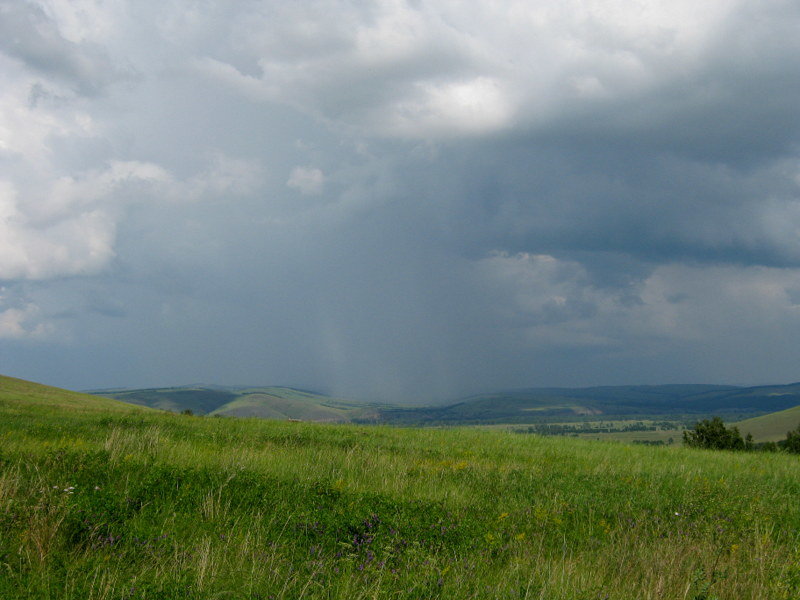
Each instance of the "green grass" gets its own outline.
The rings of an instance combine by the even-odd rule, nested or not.
[[[682,438],[684,427],[677,428],[679,422],[671,421],[644,419],[605,419],[601,420],[587,420],[580,422],[545,423],[542,430],[535,429],[531,432],[531,427],[518,424],[503,424],[474,427],[502,430],[522,435],[527,435],[534,433],[545,435],[557,435],[588,440],[625,442],[630,443],[682,443]],[[629,431],[624,429],[631,425],[636,426],[641,425],[658,427],[656,431],[638,430]],[[546,430],[550,426],[561,426],[565,428],[562,432],[556,433]],[[587,428],[607,429],[609,431],[586,431]],[[674,428],[662,429],[665,423],[671,424]]]
[[[668,443],[671,438],[675,444],[682,444],[682,438],[683,430],[664,430],[660,431],[622,431],[607,433],[582,433],[577,436],[582,439],[602,441],[611,441],[631,443],[640,442],[657,442]]]
[[[734,423],[743,435],[751,432],[756,442],[773,441],[777,441],[785,439],[788,432],[797,428],[800,423],[800,405],[789,409]]]
[[[0,599],[107,599],[492,598],[581,599],[787,599],[800,597],[800,460],[783,454],[706,452],[673,447],[655,448],[472,429],[407,429],[183,416],[109,404],[80,407],[79,397],[50,390],[46,398],[2,388],[0,411]]]
[[[40,408],[49,413],[54,410],[67,411],[115,411],[119,412],[142,411],[152,411],[147,408],[134,406],[120,401],[104,398],[100,398],[93,395],[70,391],[10,377],[0,375],[0,405],[5,413]]]

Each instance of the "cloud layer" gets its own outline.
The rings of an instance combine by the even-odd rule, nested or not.
[[[0,371],[69,387],[175,384],[201,380],[223,383],[281,383],[381,399],[430,399],[500,387],[684,381],[748,383],[797,380],[800,286],[800,121],[795,117],[800,100],[800,9],[791,1],[632,2],[577,0],[565,2],[351,1],[202,3],[101,0],[0,0]]]

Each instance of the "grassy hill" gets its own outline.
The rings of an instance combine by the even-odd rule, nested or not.
[[[188,386],[184,387],[159,388],[115,391],[99,391],[90,393],[120,400],[124,402],[175,412],[190,410],[198,414],[206,414],[225,404],[237,398],[237,394],[223,390],[209,389],[201,387]]]
[[[374,420],[377,414],[375,408],[371,405],[338,399],[312,392],[285,387],[230,388],[198,386],[124,390],[101,390],[92,393],[132,403],[175,412],[191,411],[196,414],[277,419],[307,420],[325,422],[348,422],[355,419]]]
[[[0,375],[0,406],[6,411],[19,411],[40,408],[50,412],[55,409],[66,411],[114,411],[123,412],[140,411],[144,409],[117,400],[102,398],[89,394],[70,391],[14,378]]]
[[[800,406],[796,406],[785,410],[768,414],[738,422],[732,424],[737,426],[743,436],[751,432],[756,442],[777,441],[785,439],[788,431],[793,430],[800,424]]]
[[[366,416],[365,406],[338,401],[329,397],[290,388],[272,387],[242,390],[235,400],[231,401],[211,412],[212,415],[259,417],[264,418],[327,422],[348,422],[357,416]]]
[[[800,571],[796,544],[800,529],[800,463],[796,456],[641,447],[468,428],[412,429],[241,419],[213,419],[119,407],[119,403],[22,383],[5,387],[0,412],[0,595],[6,600],[37,599],[149,600],[229,598],[242,599],[347,599],[494,598],[576,600],[689,599],[747,600],[800,597]]]

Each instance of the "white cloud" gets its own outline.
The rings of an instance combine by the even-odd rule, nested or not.
[[[114,195],[139,184],[169,179],[167,173],[156,165],[134,162],[112,162],[105,170],[87,172],[78,177],[63,177],[56,180],[39,184],[41,192],[28,188],[23,195],[14,182],[0,180],[0,279],[44,279],[67,275],[86,275],[96,273],[106,267],[115,255],[113,246],[120,204],[114,200]]]
[[[37,305],[29,301],[9,303],[4,294],[5,290],[0,287],[0,339],[34,339],[47,337],[53,330],[52,326],[43,320],[42,312]]]
[[[609,331],[606,326],[608,320],[627,310],[619,291],[614,289],[603,289],[592,282],[584,266],[574,261],[559,259],[549,255],[535,255],[527,253],[510,254],[503,252],[495,252],[475,264],[484,286],[492,290],[493,308],[500,327],[513,337],[520,338],[527,348],[600,348],[617,345],[618,332]]]
[[[603,288],[594,283],[581,263],[545,255],[495,253],[475,263],[484,284],[494,290],[493,303],[501,326],[524,336],[531,347],[606,347],[620,350],[666,347],[684,344],[712,345],[724,340],[761,340],[800,330],[800,270],[760,267],[669,264],[657,267],[624,295],[618,288]],[[722,357],[733,351],[743,355],[761,352],[753,347],[720,347],[716,350]]]
[[[670,338],[699,342],[718,339],[727,335],[754,339],[776,333],[782,329],[793,330],[800,326],[800,306],[796,301],[800,283],[800,269],[728,266],[690,266],[674,264],[658,267],[643,283],[640,293],[642,304],[637,306],[626,329],[631,333],[651,333]]]
[[[262,180],[262,169],[255,162],[234,159],[218,153],[210,162],[208,169],[185,180],[178,180],[157,164],[134,161],[111,161],[106,167],[39,183],[34,187],[21,187],[25,184],[0,179],[0,280],[29,279],[38,280],[71,275],[90,275],[98,273],[107,267],[116,255],[115,244],[117,227],[129,206],[148,204],[157,206],[165,200],[174,203],[225,200],[253,192]],[[304,185],[314,187],[314,173]]]
[[[297,190],[303,194],[308,195],[318,195],[322,193],[325,180],[324,174],[320,169],[306,166],[298,166],[293,169],[286,184],[289,187]]]
[[[573,0],[566,2],[487,2],[477,6],[456,1],[421,4],[386,0],[364,7],[349,3],[320,1],[256,11],[230,25],[238,32],[237,53],[230,58],[204,57],[207,73],[251,97],[281,101],[326,119],[370,134],[424,138],[494,132],[513,125],[540,124],[581,109],[584,104],[631,98],[683,83],[707,66],[730,21],[741,9],[741,3],[713,0],[700,6],[687,0],[629,3],[616,0]],[[258,64],[258,70],[241,71],[234,63]]]
[[[38,165],[47,165],[52,156],[50,144],[53,138],[72,136],[79,137],[88,137],[96,133],[92,119],[80,103],[75,103],[74,94],[57,83],[43,82],[41,78],[31,74],[0,53],[0,150],[0,158],[25,161]]]
[[[36,223],[27,218],[18,203],[15,189],[6,182],[0,188],[0,212],[3,217],[0,223],[0,279],[12,280],[21,279],[44,279],[57,276],[94,273],[106,266],[113,257],[114,222],[108,214],[98,209],[85,210],[55,219],[48,223]]]
[[[125,0],[49,0],[40,3],[45,13],[51,16],[61,36],[73,43],[77,44],[86,41],[94,43],[109,42],[118,31],[118,25],[119,21],[129,16]]]
[[[390,105],[385,122],[376,125],[381,132],[400,137],[422,138],[431,137],[446,137],[453,134],[467,135],[496,132],[509,126],[513,115],[507,95],[502,88],[503,83],[489,77],[481,76],[469,80],[439,83],[422,82],[417,85],[417,92],[411,99]]]
[[[496,286],[503,303],[511,309],[507,314],[515,326],[526,323],[535,326],[543,323],[563,321],[586,317],[597,298],[599,292],[594,290],[584,269],[579,263],[557,259],[549,255],[535,255],[523,252],[513,255],[503,252],[494,252],[488,257],[479,261],[477,265],[479,272],[490,281],[492,287]]]

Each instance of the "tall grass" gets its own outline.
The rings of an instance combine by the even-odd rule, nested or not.
[[[8,402],[0,410],[0,599],[340,598],[684,599],[698,600],[800,598],[800,464],[796,456],[716,453],[676,448],[654,448],[463,429],[421,430],[205,418],[156,413],[65,410]]]

